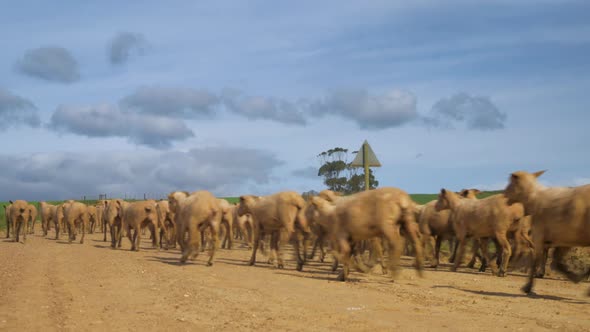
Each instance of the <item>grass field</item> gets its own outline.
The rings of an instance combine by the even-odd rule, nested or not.
[[[412,199],[419,204],[424,204],[433,200],[437,199],[438,194],[411,194]],[[8,202],[0,202],[0,229],[6,229],[5,211],[4,207],[10,203]],[[491,192],[483,192],[477,196],[480,198],[484,198],[494,194],[500,193],[496,191]],[[231,203],[236,203],[239,201],[239,197],[223,197]],[[83,202],[90,205],[92,204],[96,204],[97,200],[87,200]],[[61,203],[64,201],[48,201],[48,203],[56,205]],[[39,212],[39,202],[29,202],[36,206]],[[38,218],[40,221],[40,216]]]

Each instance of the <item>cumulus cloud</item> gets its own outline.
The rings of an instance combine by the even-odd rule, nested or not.
[[[72,133],[92,137],[107,137],[112,136],[128,138],[133,143],[158,148],[169,148],[174,141],[181,141],[194,136],[192,130],[188,128],[184,122],[176,119],[123,111],[116,106],[106,104],[95,106],[80,106],[62,105],[58,107],[51,117],[49,128],[62,133]]]
[[[39,127],[40,121],[36,106],[28,99],[15,95],[8,91],[0,88],[0,130],[4,130],[8,128],[20,125],[24,125],[32,127]]]
[[[480,130],[495,130],[504,128],[507,117],[506,113],[501,112],[491,101],[488,97],[472,96],[466,93],[458,93],[448,98],[443,98],[434,104],[429,115],[423,119],[426,125],[434,127],[450,128],[454,128],[457,123],[463,123],[467,129]]]
[[[277,98],[257,96],[247,96],[238,90],[226,89],[221,93],[221,99],[228,110],[252,120],[262,119],[265,120],[270,120],[286,124],[303,125],[307,123],[305,116],[300,104]]]
[[[67,83],[78,81],[80,77],[79,73],[78,64],[74,57],[70,53],[69,51],[62,47],[52,46],[47,46],[34,49],[28,50],[21,59],[17,61],[16,68],[22,73],[26,75],[54,82]]]
[[[305,168],[297,169],[292,171],[291,174],[296,177],[311,179],[318,179],[318,168],[317,168],[310,166]]]
[[[136,152],[72,153],[53,152],[23,156],[0,155],[0,201],[11,199],[44,200],[56,200],[72,198],[78,199],[83,196],[94,199],[100,193],[105,193],[110,197],[134,196],[140,198],[145,193],[151,198],[161,198],[170,192],[176,190],[207,190],[219,196],[237,196],[243,193],[244,188],[269,183],[274,169],[283,163],[274,154],[261,150],[222,146],[198,148],[187,152],[169,151]]]
[[[135,33],[125,32],[121,32],[112,39],[108,47],[108,52],[110,63],[116,65],[126,63],[131,55],[142,55],[145,51],[148,44],[143,35]]]
[[[340,116],[354,121],[363,129],[382,129],[400,126],[409,122],[418,117],[416,106],[416,99],[414,95],[408,92],[397,90],[391,90],[381,94],[372,95],[367,90],[361,89],[346,89],[334,91],[322,99],[311,103],[310,110],[314,115],[323,115],[328,114]]]
[[[215,107],[219,102],[219,98],[214,94],[204,90],[185,88],[170,88],[154,86],[149,87],[145,86],[138,89],[137,91],[121,100],[121,105],[139,112],[156,115],[163,115],[171,117],[192,118],[202,116],[212,116],[215,111]]]

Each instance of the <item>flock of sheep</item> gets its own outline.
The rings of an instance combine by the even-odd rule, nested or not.
[[[530,294],[535,277],[543,277],[548,248],[554,248],[552,268],[562,273],[571,281],[578,282],[590,276],[590,268],[580,273],[573,272],[563,260],[572,247],[590,246],[590,185],[570,188],[555,188],[542,186],[536,179],[544,172],[531,173],[520,171],[511,174],[508,185],[503,193],[481,199],[476,198],[477,190],[463,190],[458,193],[442,189],[437,200],[423,205],[416,204],[405,191],[389,186],[346,196],[327,190],[306,199],[296,192],[282,192],[267,196],[245,195],[234,205],[205,191],[170,193],[167,200],[128,202],[120,199],[102,200],[95,205],[88,205],[71,200],[56,206],[41,202],[40,211],[43,233],[46,237],[53,224],[56,239],[67,229],[69,242],[75,241],[78,232],[82,233],[80,243],[84,242],[85,233],[99,226],[106,240],[109,232],[112,248],[119,248],[124,235],[131,241],[131,250],[139,250],[142,230],[149,229],[153,246],[166,249],[180,245],[182,263],[196,258],[200,251],[208,247],[210,251],[208,265],[213,265],[218,247],[231,249],[233,240],[242,237],[253,251],[249,263],[254,266],[258,249],[264,250],[264,238],[268,236],[270,241],[270,260],[279,268],[285,267],[279,245],[289,241],[293,244],[298,270],[302,271],[307,259],[313,259],[318,248],[320,261],[324,261],[327,245],[334,257],[333,272],[341,264],[343,268],[337,279],[346,281],[351,267],[366,272],[379,260],[384,272],[395,278],[399,270],[399,261],[407,239],[414,254],[416,271],[422,276],[424,251],[430,243],[434,251],[431,267],[437,267],[442,240],[455,240],[452,272],[461,264],[468,240],[473,242],[473,257],[469,265],[473,266],[477,256],[482,260],[482,271],[488,265],[496,276],[505,276],[510,259],[529,259],[529,280],[522,290]],[[17,243],[21,234],[32,233],[37,215],[36,207],[18,199],[6,207],[7,237],[11,234]],[[489,240],[496,244],[496,259],[488,253]],[[370,258],[368,263],[362,256],[368,249]],[[313,249],[308,256],[307,247],[312,241]],[[383,253],[387,251],[387,266]]]

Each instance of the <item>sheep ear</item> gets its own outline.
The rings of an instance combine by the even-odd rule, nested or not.
[[[444,195],[446,194],[446,189],[442,188],[441,190],[441,194]]]
[[[240,198],[240,203],[244,202],[245,198],[245,196],[240,196],[239,200]]]
[[[512,173],[511,176],[511,181],[515,181],[519,179],[519,178],[518,174],[514,173]]]
[[[12,204],[13,204],[13,201],[9,200],[9,203]]]
[[[548,170],[544,170],[540,171],[539,171],[532,174],[537,178],[539,177],[547,171]]]

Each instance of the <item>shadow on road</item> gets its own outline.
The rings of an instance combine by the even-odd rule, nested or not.
[[[448,286],[439,285],[435,286],[432,286],[432,288],[445,288],[458,290],[464,292],[470,293],[478,295],[491,296],[498,297],[521,298],[541,299],[557,301],[561,301],[573,304],[582,304],[587,305],[590,303],[588,301],[584,301],[568,298],[558,296],[548,295],[541,295],[534,293],[528,294],[519,293],[519,294],[499,292],[477,291],[466,289],[461,288],[454,286]]]

